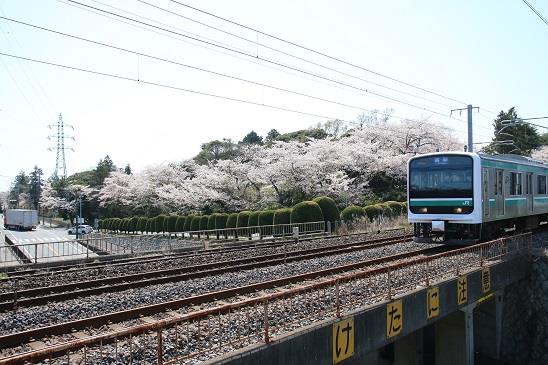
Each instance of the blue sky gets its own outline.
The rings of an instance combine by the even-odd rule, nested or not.
[[[168,29],[170,33],[125,23],[89,11],[63,0],[0,0],[0,15],[6,17],[202,68],[355,106],[350,108],[245,83],[51,34],[0,19],[0,52],[48,61],[188,89],[282,107],[327,117],[354,120],[361,110],[393,108],[396,116],[407,118],[426,117],[451,129],[464,141],[466,132],[465,115],[446,118],[450,110],[464,105],[332,60],[214,18],[167,0],[78,1]],[[474,113],[476,142],[492,138],[491,123],[495,112],[515,106],[522,117],[548,116],[546,90],[548,83],[548,27],[520,0],[453,1],[243,1],[205,1],[183,0],[188,4],[371,70],[479,107],[480,113]],[[189,158],[198,153],[200,144],[213,139],[228,138],[239,140],[252,129],[263,135],[273,128],[286,132],[311,126],[326,120],[321,117],[292,113],[174,90],[47,66],[0,56],[0,190],[6,189],[18,170],[30,171],[36,163],[49,177],[55,165],[55,153],[46,151],[51,144],[46,138],[51,132],[46,125],[56,123],[59,113],[74,127],[74,152],[67,151],[68,174],[95,166],[99,159],[108,153],[120,167],[129,162],[135,171],[148,165]],[[230,51],[225,48],[237,49],[244,53],[307,71],[308,75]],[[249,40],[245,41],[197,24],[189,19],[217,27]],[[224,45],[224,50],[174,34],[183,34]],[[548,2],[530,0],[531,4],[548,18]],[[307,62],[267,49],[263,45],[300,57]],[[324,79],[314,78],[309,73],[320,74]],[[378,98],[365,90],[385,96]],[[336,85],[325,78],[340,81]],[[171,12],[161,11],[150,3]]]

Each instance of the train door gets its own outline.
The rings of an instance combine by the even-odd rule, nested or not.
[[[483,168],[482,171],[482,184],[483,188],[482,190],[483,198],[482,196],[483,206],[484,216],[488,218],[490,214],[490,210],[489,181],[489,169],[487,168]]]
[[[495,184],[495,204],[496,216],[502,216],[505,214],[504,193],[504,171],[501,169],[496,169]]]
[[[530,215],[533,211],[533,174],[531,173],[526,173],[526,179],[525,194],[527,201],[527,210]]]

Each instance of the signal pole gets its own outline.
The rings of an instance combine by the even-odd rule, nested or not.
[[[469,152],[473,152],[473,128],[472,113],[473,109],[477,109],[479,112],[479,107],[473,107],[470,103],[466,108],[454,109],[451,110],[450,116],[451,116],[453,112],[460,111],[458,112],[462,113],[462,111],[467,110],[468,128],[467,133],[468,131],[467,150]]]

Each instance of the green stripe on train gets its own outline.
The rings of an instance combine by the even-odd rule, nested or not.
[[[420,207],[433,206],[473,206],[472,198],[467,200],[427,200],[415,201],[411,200],[410,203],[411,206],[422,206]]]

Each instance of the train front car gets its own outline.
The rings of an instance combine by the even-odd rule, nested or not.
[[[439,153],[425,154],[411,158],[408,163],[408,221],[414,225],[414,241],[419,242],[437,242],[449,244],[471,244],[479,241],[481,234],[481,181],[480,170],[481,162],[479,156],[473,153]]]

